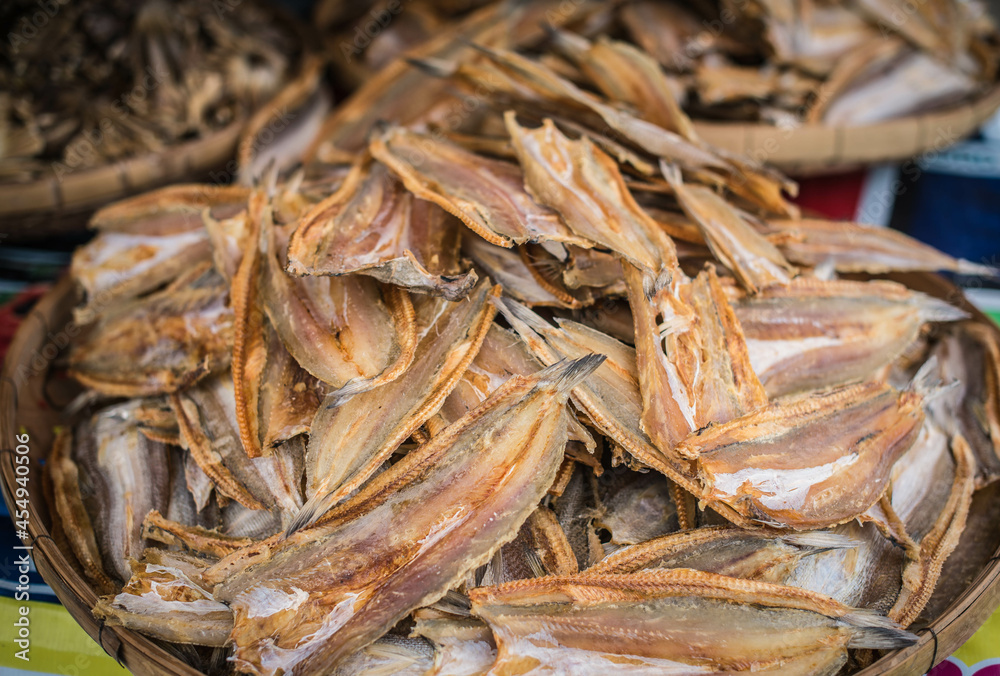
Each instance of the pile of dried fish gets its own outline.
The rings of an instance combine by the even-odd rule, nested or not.
[[[944,561],[958,545],[974,490],[1000,477],[999,351],[995,333],[967,319],[965,311],[892,281],[847,279],[841,274],[949,270],[994,275],[995,270],[954,259],[894,232],[800,218],[785,196],[795,184],[752,162],[714,150],[690,134],[690,124],[648,54],[612,41],[591,42],[661,88],[633,88],[609,75],[600,94],[583,90],[546,59],[525,56],[553,39],[562,39],[606,15],[607,4],[534,3],[473,11],[455,32],[393,62],[332,113],[310,161],[255,187],[176,185],[98,211],[92,223],[98,235],[74,255],[72,273],[84,295],[75,315],[85,327],[69,353],[69,372],[85,387],[48,463],[61,533],[100,598],[94,613],[105,621],[184,648],[175,653],[205,671],[249,674],[834,673],[872,660],[872,650],[905,646],[916,640],[907,630],[933,594]],[[539,29],[538,17],[548,15],[563,38]]]
[[[633,0],[612,3],[568,34],[558,32],[545,48],[544,60],[574,82],[618,99],[626,108],[648,112],[642,104],[656,103],[653,121],[663,125],[671,107],[662,99],[675,96],[692,118],[772,124],[787,127],[809,124],[840,126],[870,124],[971,101],[996,85],[1000,60],[1000,36],[983,2],[959,0],[901,3],[885,0],[712,0],[691,3],[678,0]],[[392,62],[393,58],[453,28],[471,3],[430,0],[413,0],[405,4],[375,1],[346,3],[330,0],[319,4],[316,20],[327,36],[327,49],[345,83],[355,86]],[[640,65],[635,62],[635,49],[646,51],[650,59]],[[657,72],[657,87],[649,81],[651,71]]]
[[[0,22],[11,29],[5,38],[0,71],[0,181],[25,183],[53,170],[58,176],[166,148],[176,143],[206,135],[244,117],[271,97],[294,74],[301,50],[300,39],[289,24],[275,20],[275,11],[255,0],[229,3],[105,0],[42,3],[22,0],[5,3],[0,12]]]

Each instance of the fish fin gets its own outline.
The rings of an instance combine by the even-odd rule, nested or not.
[[[917,636],[903,629],[894,621],[873,611],[862,609],[855,609],[840,618],[844,622],[853,626],[857,630],[849,640],[848,647],[853,648],[893,649],[914,644],[919,640]]]
[[[816,531],[814,532],[796,533],[780,536],[781,540],[792,545],[823,550],[855,548],[860,545],[860,541],[845,535],[829,531]]]
[[[944,395],[952,391],[961,384],[958,380],[943,385],[939,377],[939,366],[937,356],[933,355],[921,365],[906,390],[919,394],[922,398],[925,406]]]
[[[682,176],[680,168],[676,165],[667,162],[661,158],[659,164],[661,172],[670,185],[674,187],[682,183]]]
[[[517,332],[521,334],[521,327],[526,328],[535,333],[553,328],[547,322],[529,308],[512,299],[504,297],[491,297],[490,301],[511,324]]]
[[[560,392],[568,392],[579,384],[605,361],[606,357],[602,354],[591,354],[571,361],[561,360],[536,373],[540,383],[555,384]]]
[[[351,379],[340,388],[327,395],[325,401],[327,410],[339,407],[358,394],[371,389],[371,384],[370,380],[355,377]]]

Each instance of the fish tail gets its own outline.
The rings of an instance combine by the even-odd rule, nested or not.
[[[1000,268],[990,265],[975,263],[965,259],[957,259],[955,271],[960,274],[981,276],[995,279],[1000,278]]]
[[[295,517],[286,528],[283,534],[283,538],[289,537],[298,531],[302,530],[312,525],[333,506],[332,493],[317,493],[306,502]]]
[[[869,610],[857,609],[844,615],[841,620],[853,626],[855,630],[848,643],[849,648],[893,649],[908,646],[917,642],[918,637],[902,628],[893,620]]]
[[[520,334],[519,325],[529,329],[534,332],[539,332],[552,328],[547,322],[529,308],[512,299],[503,297],[491,297],[490,301]]]
[[[968,318],[969,314],[963,310],[940,299],[920,293],[915,293],[917,306],[918,305],[920,317],[924,322],[947,322],[963,320]]]
[[[560,392],[569,392],[602,364],[606,358],[603,354],[591,354],[572,361],[562,360],[536,373],[540,383],[555,383]]]

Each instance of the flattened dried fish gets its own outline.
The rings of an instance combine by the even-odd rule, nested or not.
[[[398,379],[380,388],[357,395],[343,404],[335,393],[324,401],[314,421],[306,458],[307,494],[311,497],[290,527],[289,532],[308,526],[370,478],[377,468],[438,409],[476,355],[491,324],[495,310],[488,299],[499,294],[499,290],[483,280],[464,302],[428,301],[421,307],[422,337],[417,347],[413,365]]]
[[[871,507],[885,492],[892,464],[913,444],[924,421],[923,398],[917,391],[898,391],[884,383],[871,382],[779,400],[743,417],[696,432],[675,448],[677,453],[694,461],[708,498],[723,501],[745,517],[800,529],[820,528],[850,521]]]
[[[223,278],[206,265],[181,276],[169,287],[152,295],[131,301],[104,312],[88,334],[74,344],[70,357],[70,374],[85,385],[110,396],[140,397],[172,392],[191,385],[207,375],[221,371],[229,365],[233,314],[225,304],[227,291]]]
[[[506,126],[524,172],[525,187],[537,201],[556,210],[574,233],[618,253],[636,265],[656,272],[663,267],[673,268],[677,265],[676,251],[671,240],[653,220],[635,201],[625,184],[616,162],[587,139],[572,141],[562,134],[549,119],[540,129],[528,130],[518,125],[512,111],[505,115]]]
[[[844,536],[824,531],[784,535],[766,531],[752,531],[722,526],[709,526],[703,528],[665,535],[649,541],[618,549],[585,572],[589,574],[624,574],[653,569],[689,568],[739,578],[784,584],[803,558],[832,549],[853,548],[857,543]]]
[[[90,517],[86,510],[81,493],[78,467],[72,458],[74,438],[70,428],[63,428],[56,436],[48,462],[53,484],[53,496],[56,510],[61,521],[62,529],[76,557],[87,576],[101,593],[110,593],[115,586],[104,570],[101,556]]]
[[[460,219],[478,235],[495,245],[506,247],[531,241],[547,241],[589,246],[587,241],[575,236],[551,209],[536,203],[525,190],[521,171],[517,165],[479,156],[434,136],[422,134],[399,127],[390,127],[374,137],[370,147],[371,153],[400,177],[407,189],[419,198],[431,201]]]
[[[797,264],[814,267],[831,262],[838,272],[863,272],[878,274],[901,270],[923,270],[932,271],[945,270],[962,274],[993,276],[998,274],[995,267],[978,264],[962,259],[957,259],[892,228],[868,226],[858,223],[812,219],[791,220],[771,220],[767,222],[768,238],[778,246],[788,259]]]
[[[93,611],[94,616],[112,626],[122,626],[162,640],[178,643],[211,646],[224,646],[233,627],[233,614],[227,605],[214,600],[211,593],[192,580],[180,568],[145,562],[133,562],[131,576],[121,593],[99,599]]]
[[[202,213],[207,209],[217,218],[232,216],[244,208],[250,195],[250,188],[233,185],[227,186],[203,184],[178,184],[147,192],[124,200],[118,201],[99,210],[92,216],[89,226],[104,232],[166,234],[197,230],[202,225]]]
[[[630,266],[624,267],[635,328],[637,365],[643,403],[642,428],[663,454],[669,455],[676,444],[693,432],[710,424],[726,422],[760,408],[767,400],[764,390],[751,367],[743,334],[713,268],[701,272],[693,282],[685,283],[679,271],[661,273],[657,280]]]
[[[150,510],[166,510],[169,497],[170,474],[166,447],[156,442],[152,442],[139,432],[134,415],[138,403],[129,402],[104,409],[77,427],[75,434],[76,443],[74,459],[80,471],[80,492],[91,520],[106,571],[123,581],[130,577],[129,559],[139,559],[144,548],[142,541],[142,520]]]
[[[419,292],[437,294],[454,301],[466,296],[476,282],[475,272],[462,272],[458,258],[461,225],[439,208],[412,195],[380,163],[365,159],[354,166],[344,183],[335,193],[318,204],[302,217],[290,241],[288,255],[288,272],[298,275],[337,275],[360,273]]]
[[[1000,385],[997,374],[1000,370],[1000,346],[993,331],[977,323],[969,321],[949,326],[931,352],[938,364],[938,374],[944,384],[953,384],[954,389],[931,403],[931,410],[943,424],[954,425],[954,431],[962,435],[971,448],[976,459],[977,473],[976,483],[978,488],[1000,479]]]
[[[514,377],[474,411],[392,466],[348,501],[331,511],[323,524],[287,538],[253,569],[229,577],[214,593],[233,607],[236,620],[232,636],[237,667],[257,673],[320,674],[385,632],[409,611],[437,600],[465,576],[466,572],[487,561],[495,549],[513,537],[550,485],[561,460],[567,432],[561,412],[570,390],[598,366],[603,358],[592,356],[573,362],[563,363],[530,377]],[[388,520],[405,526],[405,532],[386,530]],[[415,575],[423,584],[413,585]]]
[[[741,214],[712,190],[704,186],[684,183],[678,170],[661,163],[664,175],[670,183],[683,210],[699,227],[711,251],[720,262],[731,270],[751,294],[769,286],[787,284],[797,270],[785,260],[780,251],[765,238],[754,230]]]
[[[523,257],[515,250],[494,245],[479,237],[468,237],[463,244],[463,252],[492,280],[501,286],[506,294],[531,306],[568,307],[568,303],[551,289],[540,284],[529,268]]]
[[[916,638],[885,618],[850,608],[821,595],[778,585],[737,579],[686,569],[673,569],[621,575],[588,575],[542,578],[471,590],[472,612],[489,623],[498,644],[498,654],[493,674],[521,674],[528,665],[537,673],[605,674],[609,672],[681,674],[768,670],[788,674],[835,674],[846,661],[848,647],[895,647],[913,644]],[[783,636],[780,642],[773,641],[776,631]]]
[[[850,281],[828,281],[800,278],[783,287],[774,287],[734,302],[735,313],[745,334],[751,365],[771,397],[867,378],[897,358],[917,337],[922,326],[929,321],[953,321],[965,317],[962,311],[944,302],[887,281],[858,282]],[[794,322],[786,321],[789,316],[800,318]]]
[[[103,232],[88,243],[74,252],[70,272],[86,292],[87,304],[75,310],[74,316],[77,323],[88,323],[114,304],[139,296],[175,279],[179,274],[208,259],[211,250],[206,233],[201,230],[194,229],[174,233],[160,234]]]
[[[362,276],[291,278],[285,272],[283,254],[288,233],[278,228],[264,210],[260,243],[262,256],[260,293],[267,316],[289,352],[312,375],[336,388],[341,388],[350,382],[353,393],[370,389],[398,377],[412,361],[416,340],[412,305],[407,291],[391,285],[382,288],[374,279]]]
[[[678,134],[689,141],[696,142],[697,136],[689,118],[681,110],[677,99],[676,86],[672,84],[654,59],[648,54],[627,43],[611,40],[603,36],[593,43],[577,35],[560,31],[555,33],[557,48],[572,59],[589,79],[611,100],[631,104],[642,118],[667,130]]]
[[[496,648],[490,628],[480,621],[472,618],[421,618],[417,617],[413,633],[431,640],[435,645],[434,666],[422,676],[477,676],[487,673],[495,660]]]

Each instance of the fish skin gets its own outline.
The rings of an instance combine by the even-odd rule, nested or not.
[[[513,377],[475,410],[408,455],[363,488],[357,495],[328,513],[324,522],[279,541],[256,565],[227,577],[213,592],[234,609],[235,662],[239,669],[253,673],[321,674],[379,636],[408,613],[441,597],[471,570],[486,562],[496,549],[514,536],[553,480],[567,437],[562,410],[571,389],[598,366],[604,357],[593,355],[573,362],[565,362],[529,377]],[[390,514],[395,524],[408,524],[409,535],[384,530]],[[463,490],[443,490],[461,477]],[[414,586],[413,575],[419,575],[423,582]]]
[[[892,465],[914,442],[924,421],[923,398],[917,391],[899,391],[882,382],[870,382],[778,400],[741,418],[700,430],[676,447],[676,453],[695,462],[706,495],[726,503],[747,518],[801,530],[832,526],[854,519],[876,503],[887,488]]]
[[[291,533],[312,524],[327,511],[363,484],[390,456],[394,451],[438,410],[478,352],[492,322],[495,309],[488,299],[499,295],[500,290],[483,280],[464,302],[432,301],[427,308],[432,321],[423,328],[423,336],[416,349],[413,365],[398,379],[377,389],[357,395],[341,404],[336,394],[330,395],[319,408],[312,425],[306,459],[307,493],[310,498],[286,532]]]
[[[554,211],[540,204],[525,191],[522,172],[518,165],[476,155],[442,139],[398,127],[389,127],[371,140],[370,153],[392,170],[414,196],[432,202],[463,221],[473,232],[492,244],[508,248],[531,241],[544,241],[570,243],[586,247],[590,244],[571,232]]]
[[[848,607],[822,595],[779,585],[738,579],[685,568],[618,575],[587,575],[541,578],[470,590],[473,613],[491,624],[498,647],[498,659],[490,673],[500,675],[525,673],[530,667],[534,673],[605,673],[618,665],[635,673],[707,673],[768,670],[788,674],[787,663],[812,662],[813,671],[794,670],[790,673],[835,673],[846,660],[846,648],[873,645],[881,647],[910,645],[917,639],[885,618]],[[775,631],[783,632],[780,645],[773,641]]]
[[[555,290],[542,285],[538,281],[531,273],[528,265],[518,251],[494,245],[479,237],[469,237],[463,243],[463,253],[470,258],[489,279],[502,286],[505,294],[531,306],[558,307],[566,307],[570,306],[565,299],[556,294]]]
[[[439,295],[452,301],[464,298],[475,285],[477,278],[474,271],[463,272],[458,258],[460,239],[459,223],[439,208],[415,197],[390,175],[385,166],[366,157],[355,164],[343,185],[332,195],[313,207],[301,217],[289,243],[287,271],[294,275],[339,275],[356,273],[369,275],[384,283],[396,284],[417,292]]]
[[[771,398],[865,379],[894,360],[916,340],[923,324],[934,321],[953,321],[965,317],[964,312],[944,302],[889,281],[864,282],[840,280],[827,281],[799,278],[785,286],[766,289],[754,296],[747,296],[733,301],[733,308],[746,338],[751,364]],[[800,317],[801,321],[792,323],[781,318],[788,316]]]
[[[165,234],[198,229],[202,222],[202,213],[207,209],[218,214],[233,215],[245,206],[252,190],[246,187],[235,185],[212,185],[194,183],[168,186],[115,202],[98,210],[91,218],[88,226],[103,232],[138,232]]]
[[[168,642],[220,647],[224,645],[232,629],[234,616],[228,606],[215,600],[211,594],[179,568],[158,563],[132,561],[132,575],[119,594],[100,598],[93,610],[94,616],[112,626],[121,626]]]
[[[484,623],[473,618],[435,617],[417,617],[413,631],[414,635],[423,636],[432,642],[435,648],[434,665],[422,676],[479,676],[488,672],[495,659],[496,649],[492,633]]]
[[[69,374],[86,386],[110,396],[140,397],[173,392],[192,385],[207,375],[224,370],[229,365],[233,315],[225,303],[227,290],[221,277],[206,263],[179,277],[167,288],[145,297],[132,300],[107,311],[73,346],[70,356]]]
[[[505,123],[524,173],[524,185],[535,200],[555,210],[574,233],[603,247],[610,248],[634,264],[652,271],[677,266],[676,251],[672,241],[657,224],[635,201],[625,184],[617,163],[586,138],[574,141],[563,135],[550,120],[545,120],[541,128],[530,130],[518,125],[514,113],[509,111],[505,115]]]
[[[678,511],[670,491],[671,483],[658,473],[635,474],[629,473],[627,483],[616,482],[608,486],[602,494],[595,525],[611,533],[610,543],[616,545],[633,545],[652,540],[678,529]]]

